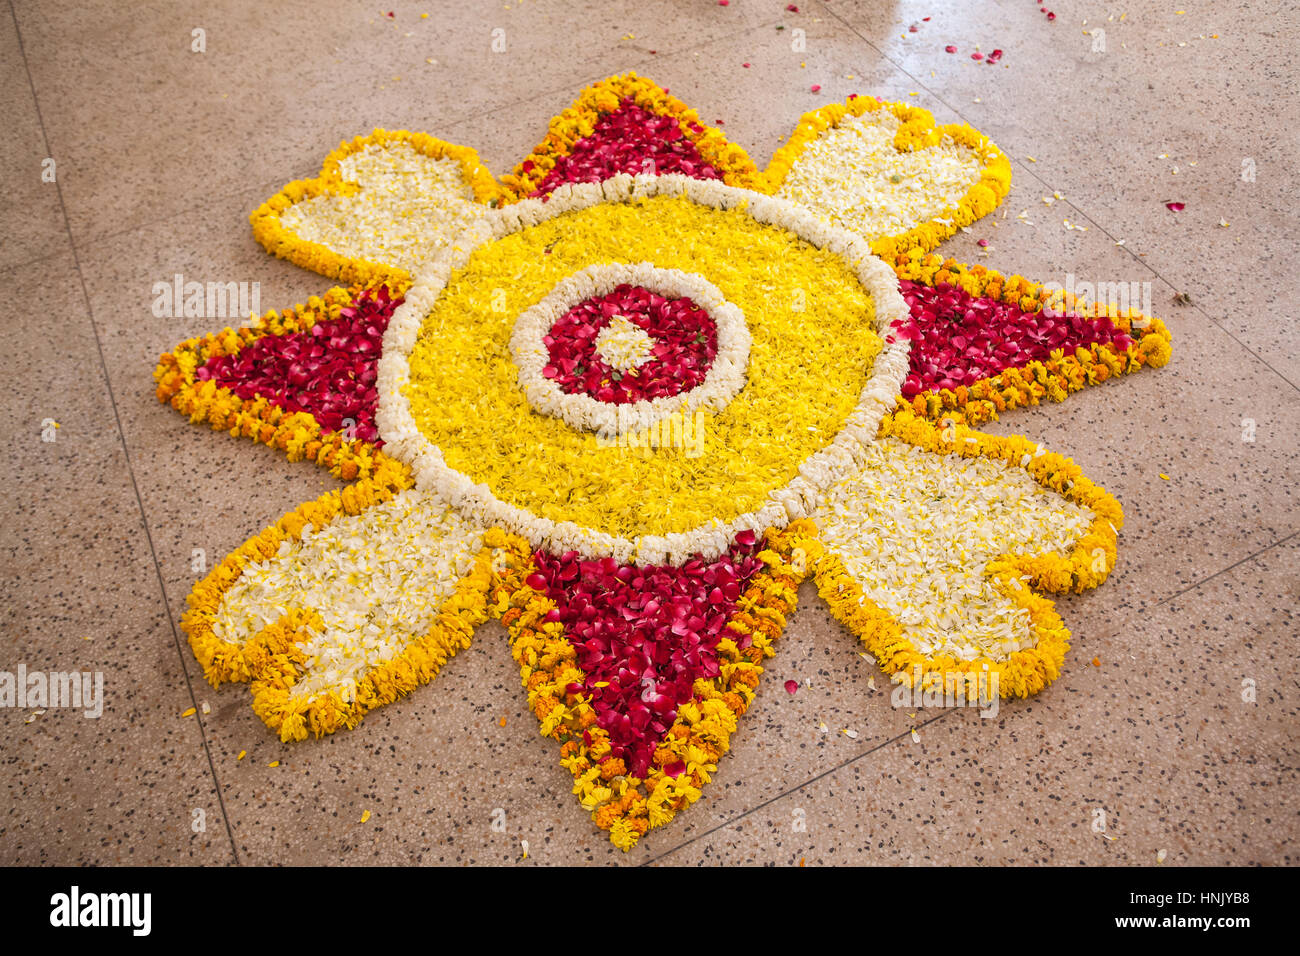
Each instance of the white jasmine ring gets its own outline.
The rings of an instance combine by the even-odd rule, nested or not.
[[[518,369],[518,380],[534,410],[561,419],[576,429],[594,431],[607,435],[639,432],[675,413],[689,414],[700,409],[722,410],[745,385],[751,338],[740,308],[726,300],[718,288],[698,274],[659,268],[645,262],[633,264],[607,263],[584,268],[560,281],[547,296],[518,316],[510,343],[511,354]],[[582,301],[612,293],[621,285],[638,286],[669,298],[689,298],[709,315],[717,329],[717,353],[702,383],[680,394],[622,404],[604,402],[585,394],[567,393],[542,371],[550,362],[545,337],[557,321]]]

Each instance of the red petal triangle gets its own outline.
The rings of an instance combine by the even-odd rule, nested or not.
[[[1055,349],[1071,355],[1076,348],[1102,343],[1122,352],[1132,344],[1132,339],[1108,318],[1023,310],[998,298],[973,296],[958,286],[944,284],[930,285],[902,279],[899,285],[910,310],[910,317],[895,326],[899,334],[912,341],[910,370],[901,390],[907,400],[927,390],[955,389],[995,375],[1008,368],[1023,366],[1032,361],[1046,361]]]
[[[350,419],[354,426],[354,438],[381,445],[374,422],[378,396],[375,384],[383,334],[394,309],[403,299],[390,298],[386,286],[365,291],[333,319],[320,321],[305,331],[281,335],[264,335],[236,353],[211,357],[195,374],[199,380],[212,380],[246,400],[260,396],[289,411],[311,413],[323,431],[340,431]]]
[[[638,105],[629,97],[624,97],[617,108],[600,119],[592,134],[577,141],[566,155],[560,157],[555,165],[530,196],[540,197],[567,183],[598,182],[620,173],[661,175],[675,173],[699,179],[722,179],[720,172],[703,159],[695,143],[683,135],[677,119],[652,112]],[[533,165],[527,160],[522,167],[524,173],[531,171]],[[699,133],[704,128],[694,123],[692,129]]]
[[[633,776],[644,777],[657,747],[676,718],[677,708],[691,699],[695,680],[718,675],[717,646],[751,577],[763,566],[755,556],[759,548],[752,533],[742,533],[731,550],[714,561],[693,560],[680,567],[620,565],[614,559],[582,560],[576,552],[557,557],[538,552],[534,557],[536,572],[527,579],[530,586],[545,592],[556,606],[550,619],[562,622],[586,677],[584,687],[571,686],[570,693],[589,693],[599,726],[608,732],[615,756],[623,759]]]

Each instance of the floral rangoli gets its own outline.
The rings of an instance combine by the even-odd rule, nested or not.
[[[555,739],[581,805],[624,851],[702,795],[750,704],[806,577],[894,680],[1024,698],[1061,675],[1070,635],[1044,594],[1096,587],[1114,566],[1121,507],[1068,459],[1021,438],[988,436],[972,425],[1170,359],[1169,333],[1158,319],[1063,297],[1025,279],[934,255],[936,244],[994,209],[1010,189],[1010,163],[994,144],[970,127],[937,125],[927,111],[861,96],[807,113],[765,171],[667,91],[630,73],[588,87],[512,174],[494,180],[473,151],[420,133],[375,131],[332,152],[318,178],[291,183],[251,215],[255,237],[272,253],[350,285],[175,347],[157,366],[158,397],[192,419],[319,464],[346,483],[252,537],[194,587],[182,625],[210,682],[250,682],[255,713],[287,742],[354,728],[370,710],[419,689],[491,618],[501,620],[542,734]]]

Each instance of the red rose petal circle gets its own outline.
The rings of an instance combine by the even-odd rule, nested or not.
[[[712,316],[688,297],[669,298],[640,286],[623,284],[607,295],[594,297],[577,304],[558,320],[543,339],[548,351],[548,361],[542,374],[555,381],[566,394],[585,394],[599,401],[618,405],[662,397],[670,397],[695,388],[703,382],[717,354],[717,328]],[[615,316],[622,316],[647,333],[653,341],[651,357],[637,368],[622,373],[605,362],[596,351],[597,337]]]

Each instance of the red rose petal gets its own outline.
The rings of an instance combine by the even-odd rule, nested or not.
[[[794,695],[797,691],[799,687],[799,683],[795,680],[787,680],[784,684],[785,689],[789,694]]]
[[[945,52],[951,54],[955,54],[959,49],[954,45],[949,44],[945,48]]]
[[[558,557],[539,552],[534,559],[537,570],[527,579],[530,586],[540,580],[576,653],[576,663],[587,676],[581,691],[589,696],[599,726],[608,732],[613,756],[623,758],[633,776],[645,776],[656,749],[676,717],[677,709],[694,696],[694,681],[719,675],[717,644],[724,637],[737,635],[725,628],[750,578],[762,567],[752,545],[738,545],[714,561],[695,559],[679,567],[620,565],[612,559],[583,560],[575,552]]]
[[[1178,212],[1185,210],[1185,203],[1181,202],[1171,202],[1165,202],[1166,207],[1172,211]]]
[[[198,369],[195,377],[225,386],[241,399],[263,398],[288,411],[310,413],[326,433],[352,427],[347,437],[382,445],[373,420],[379,397],[375,383],[383,335],[392,312],[403,300],[390,298],[386,287],[363,293],[332,320],[319,321],[307,331],[261,337],[234,354],[215,356]]]
[[[1061,349],[1068,355],[1078,348],[1102,343],[1124,352],[1133,341],[1106,317],[1087,318],[1076,315],[1058,316],[1041,312],[1027,312],[995,298],[973,297],[959,287],[942,284],[931,287],[903,279],[899,286],[909,307],[910,317],[894,325],[898,335],[912,342],[909,372],[902,385],[902,395],[909,399],[926,391],[967,386],[1011,367],[1048,359],[1052,350]]]
[[[660,175],[676,173],[698,179],[721,179],[721,174],[704,160],[694,142],[683,135],[679,122],[674,118],[653,113],[626,97],[616,109],[600,118],[590,135],[578,140],[556,164],[530,195],[543,198],[560,186],[568,183],[599,182],[621,173],[639,174],[649,172]]]

